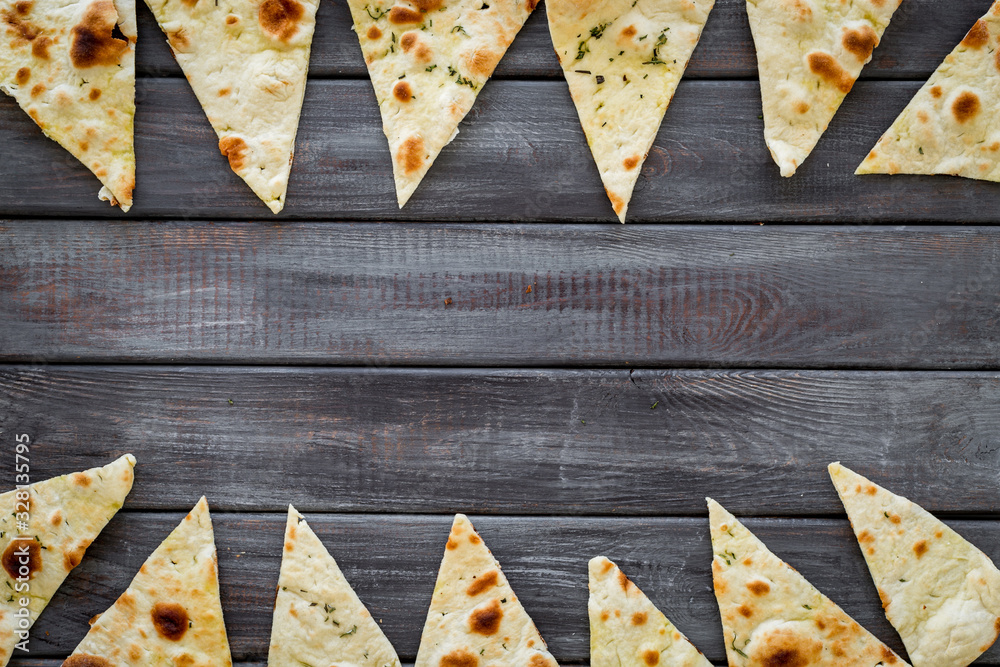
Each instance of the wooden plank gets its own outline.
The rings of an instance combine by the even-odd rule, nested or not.
[[[824,468],[836,459],[936,512],[995,517],[1000,511],[996,472],[1000,467],[1000,376],[996,373],[643,371],[451,370],[52,366],[40,368],[2,367],[0,380],[0,439],[10,448],[16,433],[30,434],[35,480],[100,464],[129,451],[139,459],[136,485],[128,503],[134,509],[169,510],[187,506],[210,487],[214,506],[224,510],[281,511],[289,501],[304,511],[515,513],[537,515],[695,515],[702,512],[704,495],[726,498],[734,513],[766,510],[771,515],[841,514],[842,508]],[[10,466],[0,473],[2,486],[14,486]]]
[[[255,363],[511,365],[671,365],[920,368],[979,368],[1000,366],[1000,342],[995,335],[1000,296],[1000,230],[993,228],[714,227],[618,226],[594,230],[552,225],[449,225],[441,226],[292,224],[260,227],[242,224],[61,222],[17,221],[0,224],[0,361],[208,361]]]
[[[990,5],[989,0],[906,0],[897,11],[872,61],[862,73],[862,78],[926,79]],[[746,0],[717,0],[699,46],[686,73],[687,78],[753,78],[757,77],[755,52],[746,16]],[[310,74],[314,77],[368,77],[358,42],[351,28],[350,12],[345,1],[321,2],[312,51]],[[495,72],[497,78],[537,77],[558,78],[562,76],[549,36],[543,2],[528,21]],[[182,76],[150,12],[140,3],[138,11],[139,27],[138,72],[148,76]]]
[[[555,81],[497,81],[487,87],[454,144],[444,151],[409,204],[401,211],[396,207],[389,158],[370,84],[356,81],[317,81],[308,91],[284,218],[405,220],[610,221],[614,218],[564,84]],[[756,82],[683,82],[639,180],[630,213],[630,221],[822,221],[853,222],[933,220],[971,223],[996,221],[1000,203],[1000,185],[951,177],[882,176],[855,177],[853,170],[919,86],[912,82],[863,82],[847,100],[818,148],[794,179],[781,179],[763,143]],[[224,162],[214,135],[185,82],[173,79],[147,79],[139,84],[140,110],[137,120],[138,185],[135,208],[126,216],[96,198],[97,180],[41,132],[10,102],[0,107],[0,143],[18,159],[0,161],[0,215],[150,217],[217,219],[274,218]]]
[[[721,629],[711,585],[711,550],[706,517],[685,519],[472,517],[477,528],[503,566],[511,584],[559,661],[586,663],[589,648],[586,613],[588,559],[596,555],[610,556],[712,660],[724,660]],[[307,519],[342,567],[345,574],[404,660],[413,661],[451,518],[408,516],[307,515]],[[85,634],[88,618],[106,609],[123,590],[148,554],[180,519],[180,514],[125,513],[113,520],[36,625],[32,649],[36,656],[60,656],[68,653]],[[263,660],[266,655],[284,524],[283,515],[214,515],[219,555],[223,602],[234,659]],[[885,619],[876,592],[846,520],[749,519],[746,525],[860,622],[898,651],[902,645]],[[994,521],[951,521],[954,528],[993,555],[1000,553],[1000,525]],[[1000,663],[1000,646],[989,650],[983,664]]]

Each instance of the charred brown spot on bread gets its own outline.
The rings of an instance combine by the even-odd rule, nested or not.
[[[994,53],[994,64],[997,69],[1000,70],[1000,49],[996,49]]]
[[[613,208],[616,213],[621,213],[625,208],[625,200],[620,197],[612,192],[608,192],[608,197],[611,201],[611,208]],[[607,189],[604,190],[607,192]]]
[[[855,29],[845,29],[842,39],[842,43],[845,49],[856,57],[859,61],[864,62],[868,60],[871,56],[875,47],[878,45],[879,39],[875,31],[867,24]]]
[[[974,93],[970,91],[962,91],[952,104],[952,112],[956,120],[960,123],[964,123],[975,117],[979,113],[981,106],[979,97]]]
[[[412,97],[412,89],[408,81],[397,81],[392,90],[393,96],[399,101],[405,103],[410,101]]]
[[[84,654],[72,655],[63,662],[61,667],[114,667],[111,662],[104,658],[99,656]]]
[[[93,626],[101,616],[103,614],[99,613],[93,616],[88,620],[88,624],[89,626]]]
[[[767,595],[770,591],[770,586],[767,582],[760,580],[755,580],[747,583],[748,590],[755,595],[760,596]]]
[[[391,8],[389,12],[389,21],[396,25],[419,23],[422,19],[422,14],[418,11],[410,7],[397,5]]]
[[[619,584],[623,590],[627,593],[630,587],[634,585],[632,583],[623,572],[619,571],[618,574],[618,580]]]
[[[496,586],[498,582],[498,573],[495,569],[473,580],[475,581],[467,587],[466,594],[470,596],[475,596],[487,590]],[[472,537],[470,535],[470,542]]]
[[[913,550],[919,560],[928,550],[929,548],[925,540],[920,540],[914,545]]]
[[[753,614],[753,610],[749,605],[743,604],[736,610],[740,615],[746,618],[750,618]]]
[[[471,544],[478,544],[482,541],[480,537],[475,533],[473,533],[469,535],[468,539]]]
[[[528,660],[528,667],[555,667],[555,663],[551,660],[546,658],[541,655],[536,653]],[[532,647],[534,643],[533,640],[529,640],[528,647]]]
[[[379,27],[373,24],[370,27],[366,33],[368,38],[374,40],[378,39],[382,36],[382,32]]]
[[[877,494],[877,488],[873,485],[867,487],[865,491],[868,495],[873,496]]]
[[[808,54],[807,59],[810,70],[816,75],[845,94],[849,92],[853,86],[854,80],[850,73],[845,70],[833,55],[822,52],[813,52]]]
[[[961,42],[961,45],[969,48],[979,49],[986,45],[989,41],[990,35],[989,29],[986,23],[983,19],[979,19],[969,31]]]
[[[537,5],[539,0],[526,0],[524,5],[527,12],[533,12]]]
[[[631,623],[634,625],[642,625],[646,623],[648,618],[647,613],[643,612],[635,612],[631,618]]]
[[[90,90],[90,91],[88,96],[90,100],[95,101],[99,99],[102,93],[101,89],[94,88]]]
[[[641,157],[637,155],[632,156],[628,157],[623,160],[623,165],[626,170],[631,170],[635,168],[640,163]]]
[[[229,88],[223,88],[219,90],[218,95],[219,97],[223,97],[227,96],[231,93],[231,89]]]
[[[609,612],[605,610],[606,611],[602,611],[600,617],[602,621],[606,621],[608,620],[610,616]]]
[[[167,38],[170,45],[175,51],[183,51],[189,47],[190,43],[183,29],[180,29],[176,31],[168,33]]]
[[[72,38],[70,56],[74,66],[81,69],[97,66],[119,65],[122,56],[128,49],[128,41],[113,36],[117,14],[112,0],[94,0],[87,9],[80,23],[71,29]],[[89,476],[78,472],[73,478],[76,483],[76,475],[81,475],[88,480],[84,485],[89,484]]]
[[[475,609],[470,616],[469,622],[471,631],[483,635],[489,636],[497,633],[503,616],[503,612],[498,599],[494,599],[488,605]]]
[[[660,652],[650,649],[643,652],[642,656],[644,663],[650,667],[653,667],[659,663],[660,657]]]
[[[14,33],[16,39],[24,41],[32,41],[40,34],[41,30],[23,18],[27,11],[23,12],[16,10],[13,12],[5,9],[0,14],[8,31]]]
[[[866,544],[874,541],[874,537],[868,530],[864,530],[857,536],[859,543]]]
[[[239,22],[239,17],[235,15],[231,14],[226,17],[225,21],[226,25],[232,26]]]
[[[405,174],[410,174],[419,170],[424,165],[424,142],[422,138],[417,136],[411,136],[404,141],[398,150],[396,155],[397,161],[403,167]],[[450,537],[445,547],[450,550],[455,550],[459,544]]]
[[[418,10],[424,13],[439,9],[443,6],[443,0],[410,0],[410,3],[414,5]]]
[[[263,0],[258,13],[258,21],[263,31],[270,36],[281,41],[288,41],[298,32],[301,21],[305,13],[303,5],[296,0]]]
[[[881,649],[882,655],[882,659],[887,665],[891,665],[895,664],[900,661],[895,654],[888,647],[882,646]]]
[[[478,667],[478,657],[474,654],[467,650],[461,649],[457,649],[442,657],[438,667]]]
[[[930,88],[930,93],[933,98],[938,99],[942,96],[943,92],[941,87],[938,84]]]
[[[180,640],[187,631],[189,624],[189,618],[185,609],[180,604],[159,602],[154,605],[151,611],[151,618],[157,633],[164,638],[174,641]]]
[[[32,54],[37,58],[45,60],[49,59],[49,48],[53,41],[46,35],[40,35],[32,41]]]
[[[769,653],[761,662],[762,667],[806,667],[809,663],[808,659],[800,653],[798,649],[794,647],[788,647],[786,648],[778,648]]]
[[[468,71],[480,77],[490,77],[499,60],[499,55],[491,50],[483,48],[477,48],[471,53],[466,55],[464,59]]]
[[[25,85],[30,79],[31,72],[29,67],[21,67],[16,73],[15,80],[18,85]]]
[[[638,33],[637,28],[632,23],[621,30],[619,34],[620,40],[631,41],[634,36]]]
[[[227,157],[232,170],[238,173],[245,165],[245,160],[248,147],[246,143],[241,137],[229,136],[221,139],[219,143],[220,152]]]
[[[810,105],[804,101],[800,101],[795,104],[794,108],[797,113],[802,114],[806,114],[810,109]]]
[[[31,579],[42,569],[41,550],[39,542],[34,539],[14,539],[8,545],[0,558],[4,569],[12,579],[24,578]]]
[[[64,553],[64,566],[67,571],[70,571],[80,564],[90,543],[89,541],[80,541],[74,549],[68,550]]]
[[[884,609],[888,607],[891,601],[887,593],[880,587],[877,589],[881,604]]]

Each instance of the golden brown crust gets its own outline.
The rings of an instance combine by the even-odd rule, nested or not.
[[[990,34],[989,29],[986,23],[983,19],[979,19],[969,31],[961,42],[961,46],[977,49],[981,48],[989,43]]]
[[[258,21],[264,33],[276,39],[286,42],[296,35],[300,28],[305,12],[303,5],[296,0],[265,0],[261,3],[258,13]]]
[[[112,34],[116,24],[117,13],[112,0],[97,0],[90,4],[80,22],[71,29],[71,38],[70,57],[75,67],[83,69],[98,66],[106,66],[117,65],[129,48],[128,41],[116,38]]]
[[[227,157],[231,168],[234,172],[239,173],[245,165],[244,161],[248,147],[245,141],[241,137],[228,136],[223,138],[219,142],[219,148],[221,153]]]
[[[833,55],[822,52],[813,52],[807,55],[807,61],[810,71],[845,94],[853,88],[854,79]]]

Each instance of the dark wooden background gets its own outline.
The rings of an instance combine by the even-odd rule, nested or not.
[[[140,7],[136,207],[126,216],[96,199],[97,181],[38,130],[8,97],[0,107],[0,451],[11,452],[15,433],[30,434],[35,479],[99,464],[130,450],[139,460],[134,492],[35,626],[31,657],[14,661],[20,667],[55,667],[87,631],[87,619],[111,605],[149,553],[202,494],[208,494],[216,524],[225,611],[235,659],[243,667],[264,667],[285,507],[290,501],[305,513],[407,663],[413,660],[452,512],[469,512],[561,663],[587,663],[586,562],[596,554],[613,558],[715,663],[725,660],[711,584],[706,494],[743,516],[765,541],[884,641],[903,649],[887,623],[824,466],[835,459],[924,504],[994,557],[1000,557],[1000,242],[1000,185],[949,178],[853,177],[853,169],[923,81],[990,4],[989,0],[905,0],[868,68],[811,158],[793,180],[780,179],[763,143],[754,55],[742,0],[719,0],[641,176],[625,227],[614,221],[548,40],[543,6],[530,19],[471,114],[405,210],[396,209],[385,139],[344,0],[323,0],[287,209],[273,217],[228,168],[205,119],[144,5]],[[13,484],[13,460],[0,466],[2,485]],[[1000,665],[996,646],[978,664]]]

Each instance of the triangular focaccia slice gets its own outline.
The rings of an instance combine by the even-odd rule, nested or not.
[[[289,505],[277,595],[274,609],[268,667],[301,667],[305,665],[324,667],[330,665],[364,667],[399,667],[400,663],[395,650],[345,578],[335,561],[299,513]]]
[[[757,52],[766,143],[783,176],[791,177],[813,149],[872,54],[901,0],[853,0],[849,2],[830,0],[747,0],[750,25]]]
[[[219,594],[217,558],[213,529],[207,502],[204,497],[148,558],[126,590],[111,607],[96,619],[87,635],[63,663],[63,667],[110,667],[160,665],[188,665],[192,667],[231,667],[232,663]]]
[[[27,640],[27,630],[19,625],[22,598],[26,601],[29,623],[33,624],[72,569],[80,563],[87,548],[121,507],[133,484],[135,459],[130,453],[107,465],[50,479],[31,485],[27,492],[11,491],[0,495],[0,563],[3,567],[4,593],[0,598],[0,665],[7,665],[16,644]]]
[[[994,57],[1000,45],[1000,2],[995,2],[987,14],[976,23],[962,41],[946,58],[879,140],[857,170],[857,174],[943,174],[1000,182],[1000,126],[993,111],[1000,102],[1000,62]]]
[[[96,175],[103,185],[98,197],[129,211],[136,177],[133,139],[136,24],[134,0],[0,0],[0,40],[0,89],[12,96],[48,137],[54,139]]]
[[[558,667],[537,630],[511,588],[499,565],[466,516],[459,514],[455,517],[446,546],[415,662],[415,667],[484,667],[488,665],[516,667]]]
[[[708,499],[713,551],[713,576],[715,593],[719,604],[729,665],[734,667],[776,665],[808,665],[818,667],[862,667],[906,665],[904,661],[813,586],[800,574],[769,551],[760,540],[715,501]]]
[[[994,643],[1000,630],[1000,572],[985,554],[915,503],[892,493],[837,463],[829,465],[829,472],[847,512],[883,604],[887,618],[899,633],[915,667],[966,667]]]
[[[710,667],[711,663],[697,650],[626,576],[613,562],[604,557],[596,557],[589,562],[589,577],[590,661],[591,667]]]
[[[607,194],[621,222],[625,221],[626,210],[643,163],[653,143],[666,110],[702,32],[715,0],[547,0],[546,7],[551,37]]]
[[[299,119],[305,91],[310,52],[319,0],[146,0],[219,139],[219,149],[228,159],[230,166],[274,213],[280,212],[284,206]]]
[[[398,204],[400,208],[406,203],[444,146],[457,135],[459,124],[472,107],[477,96],[536,4],[537,0],[348,0],[357,34],[379,106],[391,153]]]

